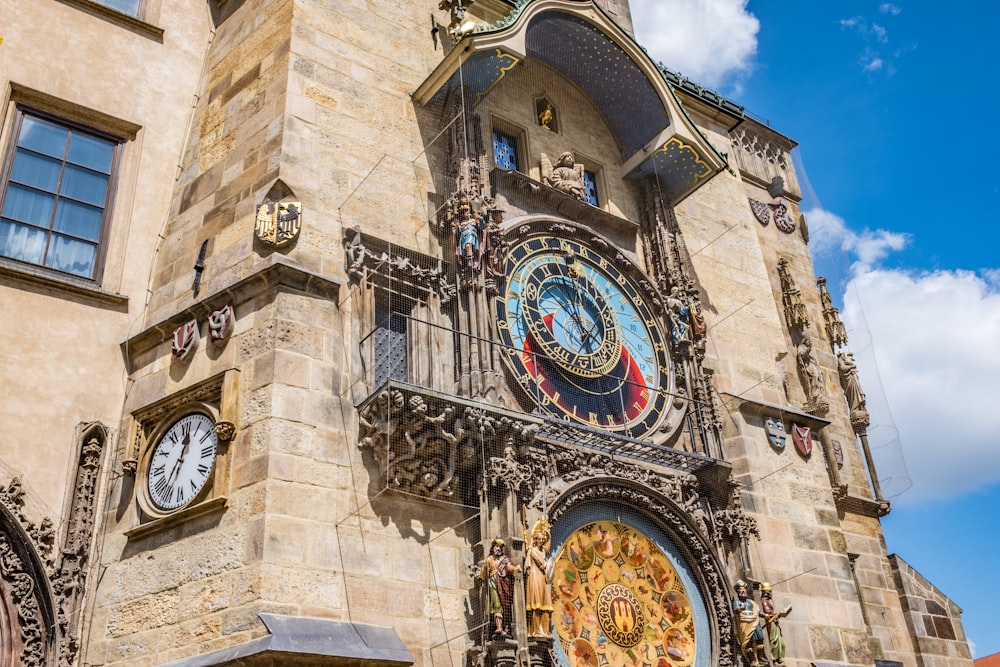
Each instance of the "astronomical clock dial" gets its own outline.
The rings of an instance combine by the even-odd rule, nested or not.
[[[172,512],[189,504],[203,489],[213,469],[217,451],[217,439],[214,422],[208,415],[198,412],[192,412],[182,417],[172,424],[155,444],[149,459],[146,483],[146,493],[153,507],[160,512]]]
[[[639,530],[616,522],[602,521],[583,526],[572,533],[555,556],[553,568],[553,624],[558,644],[571,667],[690,667],[695,661],[697,643],[692,608],[683,583],[672,563],[655,542]]]
[[[620,261],[612,261],[580,242],[535,235],[512,245],[505,264],[506,285],[495,301],[500,337],[505,346],[507,359],[522,388],[537,399],[543,409],[567,420],[640,438],[652,432],[664,416],[672,389],[670,360],[655,315]]]

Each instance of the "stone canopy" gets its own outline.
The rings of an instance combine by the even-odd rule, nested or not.
[[[465,86],[467,104],[474,107],[504,83],[505,75],[526,60],[541,61],[577,86],[600,111],[618,145],[626,179],[639,179],[655,174],[664,192],[679,202],[727,166],[724,158],[702,135],[689,118],[662,71],[636,43],[594,3],[565,0],[541,0],[524,5],[496,24],[479,27],[462,38],[412,95],[420,105],[438,105],[459,86]]]

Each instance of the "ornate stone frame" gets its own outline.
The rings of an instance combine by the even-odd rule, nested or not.
[[[733,650],[733,626],[728,581],[724,569],[717,559],[710,544],[703,538],[692,518],[673,502],[649,487],[608,477],[587,479],[568,489],[556,499],[550,513],[552,523],[556,524],[561,516],[572,507],[589,502],[617,502],[634,508],[645,514],[647,518],[661,528],[682,552],[696,578],[699,589],[706,601],[706,609],[712,634],[709,664],[719,667],[736,667]]]
[[[30,667],[39,667],[55,663],[56,647],[56,607],[42,557],[16,515],[4,502],[0,503],[0,603],[3,607],[4,627],[1,648],[7,655],[0,656],[1,663]],[[7,634],[16,630],[18,635]]]

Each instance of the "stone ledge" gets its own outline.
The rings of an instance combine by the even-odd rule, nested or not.
[[[261,613],[259,617],[271,634],[248,642],[202,655],[166,663],[161,667],[207,667],[219,665],[312,664],[357,666],[371,664],[390,667],[413,665],[414,659],[394,629],[385,627],[342,621]]]
[[[238,306],[265,292],[283,287],[319,298],[338,302],[341,281],[333,277],[321,275],[296,266],[283,258],[273,258],[269,265],[218,292],[151,326],[120,344],[127,359],[131,359],[137,354],[148,350],[165,341],[170,340],[175,329],[193,318],[203,322],[213,310],[231,302],[238,312]]]
[[[100,288],[93,282],[65,274],[61,274],[45,268],[26,264],[5,258],[0,258],[0,278],[7,279],[3,281],[43,290],[54,297],[66,298],[68,294],[125,312],[129,299],[124,295],[108,292]]]

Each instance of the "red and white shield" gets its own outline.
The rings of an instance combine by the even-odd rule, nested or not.
[[[177,328],[173,334],[172,351],[174,357],[179,360],[184,360],[197,345],[199,338],[199,330],[197,320],[192,320]]]
[[[799,452],[805,457],[809,457],[813,447],[813,442],[810,428],[806,426],[800,426],[793,423],[793,440]]]

